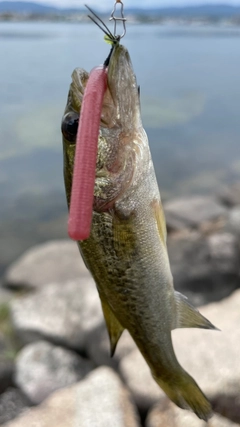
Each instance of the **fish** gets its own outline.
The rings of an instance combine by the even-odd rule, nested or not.
[[[187,298],[174,289],[167,248],[167,233],[165,219],[147,136],[142,124],[139,91],[129,52],[122,44],[115,42],[108,60],[107,75],[107,87],[103,100],[99,133],[94,191],[92,224],[89,238],[78,242],[79,249],[85,263],[94,278],[99,295],[110,340],[111,353],[113,357],[118,342],[124,330],[128,330],[149,367],[153,378],[172,401],[181,408],[191,410],[201,419],[207,421],[212,414],[211,404],[192,377],[180,365],[174,352],[171,335],[171,331],[176,328],[194,328],[217,329],[191,305]],[[78,67],[73,73],[66,106],[62,121],[65,186],[68,206],[70,206],[76,136],[79,116],[89,73]]]

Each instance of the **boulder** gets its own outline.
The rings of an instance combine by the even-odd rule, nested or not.
[[[15,382],[21,390],[22,390],[32,403],[39,404],[54,391],[80,381],[81,379],[93,369],[93,364],[89,361],[83,358],[71,351],[49,343],[44,341],[40,341],[29,345],[23,348],[18,355],[16,362],[15,378]]]
[[[57,240],[41,244],[28,250],[16,261],[7,269],[4,280],[4,285],[16,288],[24,287],[29,288],[39,288],[46,284],[55,282],[59,284],[59,286],[65,285],[66,282],[81,277],[90,277],[90,275],[84,264],[79,252],[76,242],[65,240]]]
[[[240,204],[229,211],[229,214],[227,218],[226,225],[226,229],[238,237],[238,241],[240,237]]]
[[[3,283],[0,283],[0,305],[7,304],[9,303],[12,298],[14,298],[14,292],[12,290],[4,288],[3,285]]]
[[[240,366],[239,362],[240,346],[240,330],[239,326],[240,322],[240,289],[228,298],[220,302],[211,304],[201,308],[200,312],[222,331],[191,329],[179,329],[173,331],[173,342],[177,357],[180,363],[186,370],[197,382],[202,390],[209,398],[216,412],[235,422],[240,424]],[[123,358],[119,366],[120,372],[132,393],[134,399],[141,411],[147,411],[157,400],[161,403],[165,400],[166,396],[156,384],[151,377],[149,369],[139,352],[136,350]]]
[[[98,294],[95,284],[91,278],[82,278],[67,282],[61,286],[57,283],[50,284],[40,289],[36,292],[24,295],[10,302],[10,307],[12,320],[14,329],[23,343],[29,343],[41,339],[46,339],[58,344],[78,350],[85,350],[86,338],[91,331],[99,326],[103,321],[103,316]]]
[[[226,205],[228,207],[232,207],[238,205],[240,205],[240,182],[239,182],[237,183],[236,183],[231,186],[227,187],[224,187],[220,190],[218,194],[218,198],[222,204]]]
[[[217,233],[219,234],[214,234],[207,237],[207,243],[209,251],[210,259],[211,263],[212,271],[220,275],[225,275],[225,274],[238,276],[240,271],[239,266],[240,254],[237,239],[230,233]]]
[[[240,331],[239,327],[240,321],[240,290],[233,293],[229,298],[217,303],[210,304],[200,309],[201,313],[211,321],[216,326],[221,329],[221,332],[216,331],[185,329],[173,331],[173,341],[177,356],[182,365],[195,379],[213,404],[215,411],[223,415],[237,423],[240,423],[240,366],[239,362],[240,346]]]
[[[1,425],[10,421],[17,417],[25,411],[29,406],[30,405],[28,400],[27,399],[20,390],[16,389],[17,388],[9,387],[4,393],[0,395],[0,425]]]
[[[2,355],[0,357],[0,394],[4,392],[7,388],[13,384],[14,364],[12,360],[9,360],[6,356]]]
[[[138,349],[136,349],[127,355],[120,361],[119,368],[120,373],[132,395],[134,400],[138,407],[141,413],[146,413],[149,409],[152,406],[161,399],[165,399],[165,395],[153,379],[150,372],[149,368]]]
[[[102,324],[100,327],[92,331],[88,336],[86,340],[86,351],[89,357],[95,364],[99,366],[104,365],[110,366],[115,369],[118,367],[119,362],[123,357],[131,352],[136,346],[133,340],[127,330],[125,330],[119,340],[115,353],[113,357],[110,356],[110,342],[107,330],[105,324]]]
[[[0,332],[0,394],[4,392],[7,388],[13,384],[13,380],[14,364],[12,356],[12,350],[9,346],[9,344],[5,338],[4,334]]]
[[[189,411],[182,410],[173,404],[168,401],[156,406],[150,410],[146,420],[146,427],[206,427],[207,423],[201,420],[194,414]],[[232,421],[215,413],[208,423],[209,427],[239,427],[240,425],[233,422]]]
[[[227,296],[238,287],[240,283],[239,274],[239,268],[240,256],[238,240],[236,236],[228,232],[221,232],[212,234],[205,236],[197,231],[186,231],[185,233],[181,233],[170,236],[168,240],[168,249],[171,268],[174,280],[175,289],[188,296],[192,302],[198,305],[204,304],[213,301],[219,300]]]
[[[39,407],[30,409],[27,413],[6,425],[1,427],[71,427],[75,426],[88,427],[105,427],[109,426],[120,427],[139,427],[139,422],[136,410],[132,403],[128,393],[118,377],[110,368],[103,367],[97,369],[90,374],[82,381],[68,388],[57,391],[46,400]]]
[[[196,196],[194,197],[187,197],[177,198],[169,201],[164,204],[164,210],[166,218],[167,227],[171,230],[180,230],[186,228],[198,228],[202,223],[206,222],[215,221],[227,215],[227,209],[223,206],[216,200],[210,197],[204,196]]]

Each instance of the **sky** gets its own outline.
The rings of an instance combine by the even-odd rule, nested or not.
[[[123,0],[126,7],[151,7],[160,6],[164,7],[169,6],[182,6],[186,5],[209,4],[219,4],[236,5],[240,5],[240,0]],[[42,3],[60,7],[83,7],[86,2],[88,5],[99,9],[105,9],[107,10],[112,8],[115,0],[28,0],[38,3]],[[9,1],[14,1],[12,0],[6,0]]]

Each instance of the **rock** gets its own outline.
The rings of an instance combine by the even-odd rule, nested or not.
[[[219,201],[229,207],[234,207],[232,206],[240,205],[240,183],[235,183],[235,184],[229,187],[225,187],[222,189],[221,190],[218,195],[218,199],[221,200]]]
[[[38,288],[49,283],[57,282],[60,286],[65,285],[66,282],[83,276],[86,277],[91,277],[85,266],[75,242],[66,240],[57,240],[41,244],[28,250],[15,262],[7,269],[4,281],[5,285],[17,288],[23,287],[32,288]]]
[[[8,357],[10,356],[10,349],[3,334],[1,332],[0,335],[0,394],[4,392],[7,388],[13,384],[13,380],[14,364],[12,357]]]
[[[173,331],[173,337],[174,347],[180,363],[195,379],[204,392],[210,399],[213,404],[214,410],[240,424],[240,366],[239,362],[240,346],[240,331],[239,327],[240,321],[240,291],[238,290],[228,298],[218,303],[214,303],[201,308],[201,313],[211,321],[215,325],[223,331],[221,332],[202,330],[185,329]]]
[[[105,324],[102,324],[100,327],[94,330],[88,335],[87,340],[86,347],[86,351],[89,357],[95,364],[99,366],[104,365],[110,366],[115,369],[118,367],[119,362],[123,357],[131,352],[136,346],[128,331],[125,330],[119,340],[115,353],[113,357],[110,356],[110,343],[108,333]]]
[[[150,372],[149,368],[138,349],[136,349],[126,356],[120,361],[119,368],[120,373],[129,389],[132,394],[133,398],[139,409],[143,413],[149,410],[149,408],[161,399],[165,399],[165,395],[153,379]]]
[[[5,289],[7,288],[2,287],[2,284],[0,284],[0,305],[7,304],[9,303],[12,298],[14,298],[14,294],[11,290]]]
[[[1,355],[0,358],[0,394],[4,392],[7,388],[13,384],[13,380],[14,364],[12,360],[8,360],[6,356],[5,357]]]
[[[218,413],[235,422],[240,424],[240,365],[239,361],[240,347],[240,330],[239,326],[240,322],[240,289],[228,298],[220,302],[211,304],[200,309],[201,313],[206,317],[223,332],[206,330],[192,329],[179,329],[173,331],[173,342],[177,357],[180,363],[186,370],[197,382],[203,391],[209,398],[213,405],[213,409]],[[140,353],[136,350],[128,355],[121,361],[119,366],[120,372],[124,379],[141,411],[145,411],[158,401],[162,403],[166,398],[165,394],[160,390],[151,377],[149,370]]]
[[[75,426],[88,427],[105,427],[109,426],[120,427],[139,427],[138,417],[135,409],[131,401],[128,393],[118,377],[111,369],[106,367],[97,369],[87,376],[83,381],[65,389],[57,391],[38,407],[31,409],[25,414],[3,427],[71,427]]]
[[[170,230],[179,230],[185,228],[195,228],[199,227],[202,223],[216,220],[227,215],[227,209],[215,200],[212,198],[205,196],[197,196],[195,197],[190,197],[178,198],[165,203],[164,207],[164,211],[166,216],[166,221],[167,225]]]
[[[115,373],[108,368],[99,368],[89,375],[87,379],[79,386],[78,393],[79,400],[81,401],[81,407],[78,408],[78,418],[80,427],[90,426],[103,427],[112,425],[121,426],[128,426],[130,427],[138,425],[138,418],[136,412],[132,403],[131,403],[129,394]]]
[[[54,391],[72,384],[79,381],[88,373],[93,369],[93,364],[89,361],[84,359],[73,352],[53,345],[44,341],[40,341],[29,345],[23,348],[20,352],[17,358],[16,363],[15,382],[21,390],[22,390],[32,403],[39,404]]]
[[[22,393],[21,391],[15,388],[11,387],[4,392],[4,393],[0,395],[0,425],[9,421],[19,416],[25,410],[29,407],[29,403],[27,399]]]
[[[238,237],[239,240],[240,236],[240,205],[236,206],[236,207],[229,211],[229,214],[226,223],[226,229]]]
[[[44,287],[37,292],[20,297],[10,303],[11,314],[13,325],[20,339],[25,343],[35,341],[43,338],[64,346],[79,350],[85,350],[86,338],[91,331],[99,326],[103,321],[103,317],[98,294],[95,284],[91,278],[82,278],[74,281],[66,282],[64,286],[59,286],[59,284],[50,284]]]
[[[194,414],[189,411],[182,410],[175,405],[169,402],[164,401],[162,405],[158,405],[151,409],[147,417],[146,422],[146,427],[204,427],[208,425],[212,427],[239,427],[240,425],[235,423],[230,420],[219,415],[215,414],[208,423],[201,420]]]
[[[240,257],[238,241],[236,237],[232,234],[222,232],[204,236],[198,231],[190,231],[170,236],[168,240],[168,249],[171,269],[174,279],[174,283],[175,289],[188,296],[193,303],[199,305],[226,297],[234,290],[239,287],[239,265]]]
[[[230,275],[239,276],[240,269],[239,268],[240,253],[239,252],[238,242],[234,235],[227,233],[221,233],[217,234],[214,234],[207,237],[207,244],[209,249],[209,253],[211,262],[212,271],[219,275]]]

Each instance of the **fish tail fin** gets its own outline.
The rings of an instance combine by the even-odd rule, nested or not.
[[[181,408],[191,410],[202,420],[207,421],[212,415],[212,409],[210,403],[197,384],[193,378],[185,371],[181,367],[181,375],[177,374],[176,378],[173,379],[173,381],[164,382],[161,378],[153,377],[156,381],[174,403]]]

